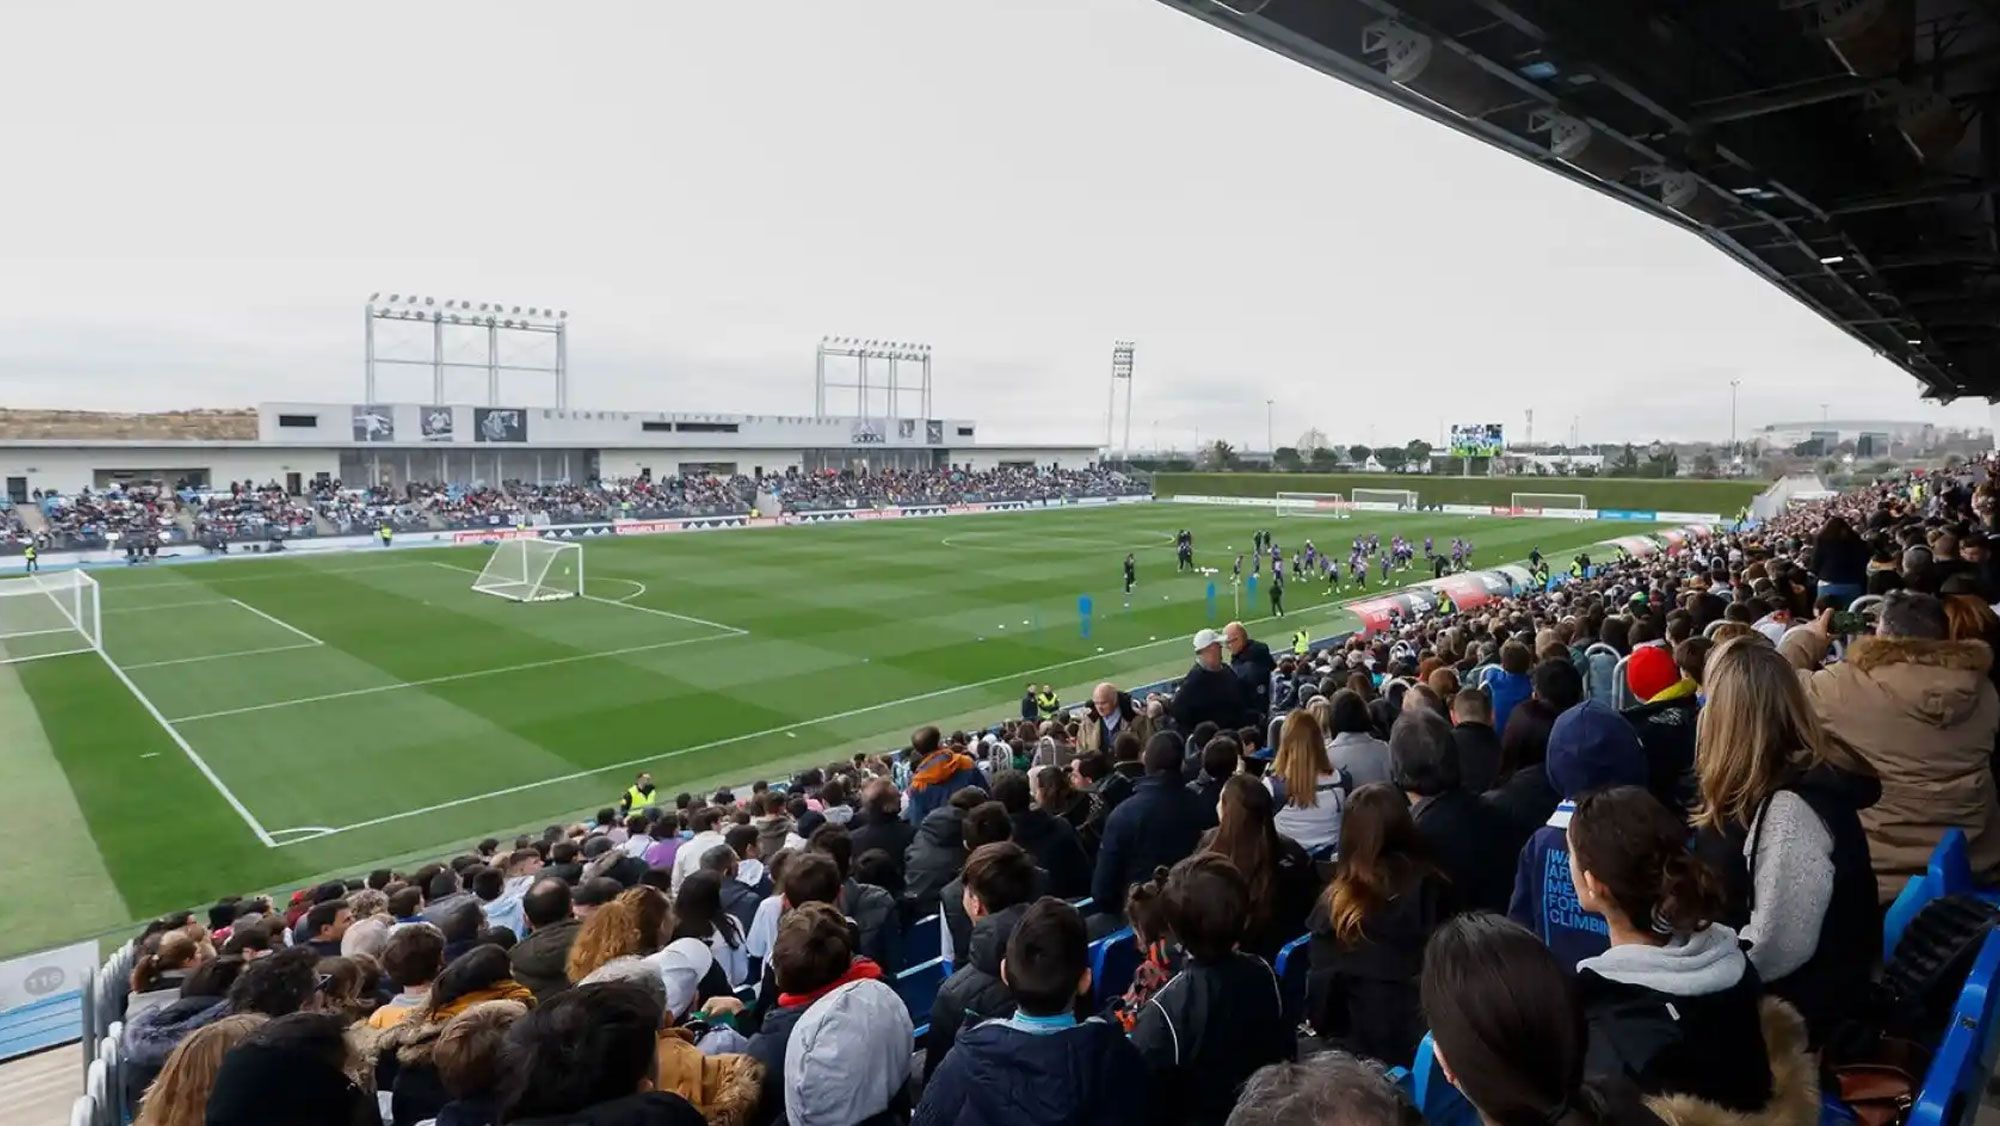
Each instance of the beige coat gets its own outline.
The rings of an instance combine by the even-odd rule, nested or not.
[[[1079,755],[1088,751],[1101,750],[1108,754],[1112,748],[1102,745],[1101,727],[1094,707],[1088,707],[1080,718],[1075,750]],[[1126,717],[1119,730],[1129,730],[1136,734],[1143,746],[1155,732],[1154,720],[1142,709],[1135,706],[1133,715]],[[1121,696],[1121,703],[1127,698]]]
[[[1781,648],[1803,674],[1808,696],[1831,739],[1867,762],[1881,779],[1882,796],[1871,808],[1860,810],[1882,901],[1892,900],[1910,876],[1921,873],[1946,830],[1957,827],[1966,834],[1974,877],[1988,883],[2000,874],[2000,808],[1992,768],[1996,732],[2000,732],[2000,699],[1987,675],[1993,656],[1985,642],[1865,637],[1856,640],[1841,663],[1818,670],[1826,640],[1802,629],[1787,635]]]
[[[1731,1111],[1698,1098],[1684,1094],[1648,1096],[1645,1104],[1668,1126],[1812,1126],[1819,1120],[1820,1104],[1817,1061],[1809,1051],[1804,1020],[1783,1000],[1766,996],[1760,1004],[1760,1018],[1773,1080],[1773,1098],[1760,1112],[1748,1113]]]

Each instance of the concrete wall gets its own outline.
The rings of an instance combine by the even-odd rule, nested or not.
[[[338,476],[338,453],[331,449],[259,449],[247,447],[155,447],[133,446],[78,448],[0,446],[0,478],[26,477],[28,488],[74,493],[85,487],[98,488],[100,473],[131,470],[146,476],[164,475],[169,485],[180,471],[205,470],[214,486],[245,479],[260,484],[271,481],[284,482],[287,472],[300,472],[302,482],[310,482],[318,472]]]
[[[949,450],[948,459],[952,465],[969,465],[974,471],[994,469],[1003,463],[1025,462],[1044,468],[1052,466],[1063,469],[1082,469],[1094,463],[1098,452],[1093,448],[1025,447],[979,447],[967,449],[961,448]]]
[[[782,474],[788,469],[801,469],[804,453],[803,449],[727,449],[721,448],[655,449],[629,448],[601,448],[598,460],[600,476],[607,478],[627,478],[640,476],[648,468],[655,478],[682,475],[682,466],[710,465],[734,463],[739,474],[752,475],[760,466],[766,475]]]
[[[257,435],[263,442],[295,444],[346,444],[365,440],[373,444],[536,445],[564,447],[693,450],[713,448],[937,448],[968,444],[976,440],[975,422],[963,419],[940,420],[934,443],[927,419],[869,420],[780,415],[708,414],[626,411],[593,411],[522,408],[514,411],[517,438],[481,441],[479,422],[488,409],[466,405],[430,407],[409,403],[381,404],[367,410],[386,422],[386,428],[356,428],[356,403],[265,403],[259,405]]]

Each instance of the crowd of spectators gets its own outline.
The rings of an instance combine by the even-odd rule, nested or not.
[[[121,540],[133,537],[171,538],[178,534],[177,517],[181,505],[174,492],[155,484],[137,484],[85,490],[72,494],[36,491],[31,499],[42,515],[44,528],[32,539],[44,550],[80,550],[106,547],[115,538]],[[31,540],[29,529],[13,516],[6,538],[8,550],[18,551]]]
[[[1575,579],[1280,658],[1240,624],[1195,635],[1196,662],[1177,686],[1139,698],[1105,683],[1073,714],[1043,685],[1028,685],[1020,715],[979,733],[918,729],[907,749],[806,771],[779,785],[670,797],[642,773],[614,809],[437,862],[162,919],[143,934],[124,1031],[142,1126],[263,1122],[282,1103],[294,1122],[483,1123],[963,1123],[1410,1124],[1415,1113],[1382,1066],[1409,1066],[1427,1030],[1440,1065],[1488,1123],[1813,1122],[1821,1055],[1863,1012],[1881,956],[1879,908],[1951,828],[1965,832],[1979,878],[2000,878],[1993,650],[2000,571],[1986,551],[2000,486],[1968,477],[1903,479],[1660,553],[1599,561]],[[935,914],[949,965],[920,1037],[894,986],[914,920]],[[1087,943],[1129,925],[1142,961],[1127,987],[1095,1006]],[[1273,956],[1300,938],[1310,961],[1300,1026],[1289,1019]],[[1858,588],[1885,598],[1859,625],[1845,614]]]
[[[796,472],[764,479],[763,485],[779,497],[788,512],[890,506],[1116,497],[1147,492],[1146,486],[1113,470],[1098,467],[1070,470],[1028,466],[976,471],[949,466],[917,471],[903,470]]]

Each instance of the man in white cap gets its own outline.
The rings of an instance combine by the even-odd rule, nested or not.
[[[1244,700],[1241,682],[1225,663],[1222,655],[1223,635],[1215,630],[1205,628],[1196,633],[1192,643],[1198,657],[1176,692],[1170,709],[1180,731],[1191,731],[1203,721],[1212,721],[1226,731],[1233,731],[1242,726],[1250,709]]]

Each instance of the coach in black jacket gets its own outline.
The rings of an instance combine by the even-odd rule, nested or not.
[[[1273,677],[1277,670],[1277,662],[1267,644],[1250,637],[1240,621],[1226,624],[1223,634],[1225,647],[1230,655],[1229,664],[1232,672],[1238,678],[1246,705],[1256,713],[1259,722],[1271,711],[1270,693]]]
[[[1214,722],[1220,729],[1232,731],[1242,727],[1253,706],[1246,700],[1241,679],[1222,660],[1223,635],[1211,629],[1202,629],[1193,638],[1198,660],[1185,676],[1170,705],[1170,711],[1180,732],[1191,732],[1203,721]]]

